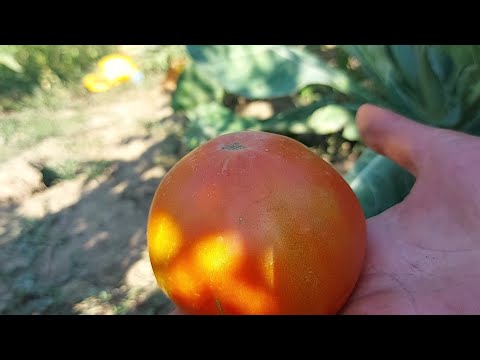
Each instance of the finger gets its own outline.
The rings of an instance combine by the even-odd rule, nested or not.
[[[375,151],[391,159],[406,169],[416,177],[422,166],[424,152],[421,148],[428,144],[430,139],[435,136],[436,129],[423,125],[392,112],[369,104],[360,106],[356,118],[357,125],[364,143]]]

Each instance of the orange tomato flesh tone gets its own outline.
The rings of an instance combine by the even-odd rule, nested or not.
[[[183,312],[190,314],[333,314],[339,311],[354,288],[363,264],[366,242],[366,222],[358,200],[348,185],[334,169],[302,144],[288,137],[264,132],[246,131],[220,136],[202,145],[184,157],[169,171],[160,184],[153,199],[148,220],[147,234],[150,260],[159,285]]]

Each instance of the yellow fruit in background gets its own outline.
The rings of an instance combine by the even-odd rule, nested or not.
[[[137,64],[128,56],[120,54],[111,54],[101,58],[97,64],[97,71],[86,75],[82,80],[83,85],[91,92],[102,92],[107,91],[116,86],[131,81],[137,83],[142,80],[143,76]]]
[[[95,73],[90,73],[85,76],[82,81],[85,88],[91,92],[97,93],[102,92],[108,91],[112,86],[109,82],[102,78],[99,74]]]
[[[98,70],[103,76],[106,80],[115,83],[120,83],[128,81],[131,79],[140,71],[136,63],[129,57],[125,55],[117,54],[113,54],[103,57],[98,63]]]

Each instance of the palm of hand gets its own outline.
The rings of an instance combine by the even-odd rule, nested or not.
[[[371,143],[373,148],[385,154],[415,174],[417,179],[412,191],[403,202],[379,215],[368,220],[368,243],[364,270],[354,292],[343,310],[345,314],[373,313],[378,314],[415,314],[480,313],[480,195],[478,181],[480,171],[476,166],[476,154],[480,154],[480,140],[474,137],[443,130],[434,130],[413,123],[396,115],[368,106],[359,115],[359,127],[363,123],[372,137],[366,136],[366,141]],[[386,116],[397,122],[394,129],[389,129],[384,122]],[[382,123],[375,123],[380,116]],[[422,152],[422,147],[430,149]]]

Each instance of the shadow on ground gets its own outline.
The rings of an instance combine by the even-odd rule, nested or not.
[[[140,158],[133,161],[116,161],[108,168],[110,172],[104,181],[93,180],[84,182],[84,190],[78,202],[55,213],[51,213],[40,220],[22,219],[1,225],[4,230],[0,242],[0,260],[3,264],[0,276],[0,314],[125,314],[161,314],[169,312],[172,306],[168,299],[157,289],[146,251],[146,221],[151,200],[162,177],[175,163],[184,151],[178,134],[170,134],[166,138],[147,149]],[[0,209],[4,214],[15,212],[15,205],[8,205]]]

